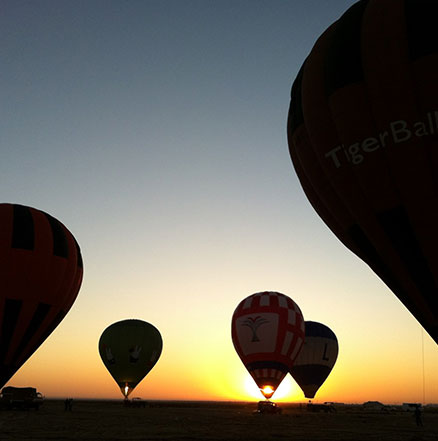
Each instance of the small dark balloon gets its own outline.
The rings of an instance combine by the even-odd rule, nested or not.
[[[323,324],[311,321],[305,321],[305,339],[303,347],[290,370],[292,376],[303,391],[306,398],[314,398],[317,392],[329,375],[338,357],[338,342],[336,336],[330,328]]]

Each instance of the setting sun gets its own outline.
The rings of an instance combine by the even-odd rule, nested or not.
[[[293,381],[290,376],[286,376],[277,389],[273,392],[272,397],[274,400],[285,401],[294,401],[301,398],[298,389],[294,388]],[[245,378],[244,383],[245,390],[250,397],[257,399],[263,399],[263,394],[262,390],[258,388],[252,377],[248,374]],[[264,390],[268,388],[273,389],[268,385]]]
[[[267,399],[271,398],[275,391],[272,387],[268,385],[269,386],[264,386],[261,390],[262,393],[266,399]]]

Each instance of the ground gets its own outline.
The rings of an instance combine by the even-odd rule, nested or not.
[[[283,409],[282,415],[268,415],[252,414],[257,407],[257,403],[150,402],[149,407],[141,408],[124,407],[121,401],[83,401],[75,400],[72,411],[64,411],[64,401],[46,400],[40,410],[16,411],[0,411],[0,440],[81,441],[101,440],[110,441],[122,440],[187,441],[235,441],[268,440],[319,441],[378,441],[438,441],[438,409],[427,409],[423,414],[424,427],[417,427],[413,413],[392,409],[387,412],[362,410],[360,406],[344,406],[335,412],[310,413],[302,406],[279,404]]]

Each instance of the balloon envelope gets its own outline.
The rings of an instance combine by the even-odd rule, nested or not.
[[[161,354],[162,348],[162,340],[160,332],[151,324],[141,320],[133,319],[129,319],[114,323],[104,330],[100,338],[98,347],[101,358],[104,364],[120,388],[121,392],[126,398],[143,378],[144,378],[157,362]]]
[[[288,372],[300,350],[304,339],[304,320],[300,308],[292,299],[281,293],[267,291],[254,294],[241,301],[234,312],[232,319],[232,338],[234,346],[243,363],[266,398],[270,398]]]
[[[292,376],[304,392],[306,398],[313,398],[330,373],[336,361],[338,354],[338,342],[336,337],[332,330],[326,326],[320,323],[311,321],[305,321],[305,339],[304,344],[290,371]]]
[[[438,13],[438,2],[425,0],[369,0],[356,3],[319,38],[303,65],[293,85],[288,122],[289,149],[294,166],[304,190],[314,208],[338,238],[373,269],[425,328],[434,340],[438,343],[438,209],[438,40],[436,36],[436,17]]]
[[[0,388],[4,385],[53,331],[70,309],[77,296],[82,281],[83,271],[82,259],[79,247],[73,236],[63,224],[45,212],[27,206],[3,203],[0,208]]]

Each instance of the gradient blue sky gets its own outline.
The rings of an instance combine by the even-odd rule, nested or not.
[[[1,201],[30,205],[56,216],[72,231],[82,248],[85,270],[83,286],[69,316],[9,383],[37,386],[50,396],[119,397],[119,392],[100,360],[96,345],[100,335],[111,322],[134,317],[153,323],[163,334],[164,346],[161,360],[138,388],[140,395],[151,398],[218,399],[246,398],[242,381],[245,371],[231,344],[230,317],[241,299],[258,291],[273,290],[289,295],[299,304],[306,319],[325,323],[337,334],[340,348],[339,362],[316,398],[334,401],[423,401],[438,401],[438,352],[435,344],[383,283],[333,236],[311,207],[300,186],[288,155],[286,123],[291,83],[319,34],[355,1],[349,0],[250,0],[38,1],[4,0],[0,4],[0,51],[2,62],[0,85]],[[422,341],[425,357],[423,378]]]

